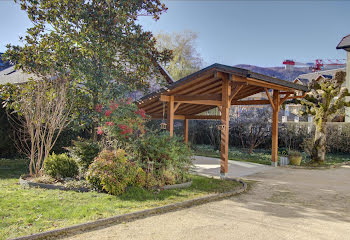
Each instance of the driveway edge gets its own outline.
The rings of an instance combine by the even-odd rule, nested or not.
[[[240,182],[242,186],[240,188],[233,191],[222,193],[210,195],[181,202],[170,204],[163,206],[144,210],[126,214],[119,215],[107,218],[94,221],[53,230],[26,236],[10,239],[13,240],[28,240],[49,239],[53,238],[55,239],[67,236],[71,236],[79,233],[79,231],[90,231],[95,229],[125,222],[133,221],[139,219],[174,211],[199,205],[206,203],[220,200],[245,192],[247,189],[247,184],[243,180],[239,179],[232,178],[228,178],[224,180]]]

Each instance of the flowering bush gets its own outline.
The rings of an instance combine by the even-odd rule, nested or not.
[[[144,109],[138,109],[136,105],[130,101],[133,99],[129,99],[127,100],[119,100],[117,104],[117,102],[112,101],[108,104],[104,105],[100,104],[96,105],[95,110],[100,113],[101,121],[101,126],[97,127],[97,132],[99,135],[103,135],[110,140],[117,140],[121,142],[126,142],[131,141],[137,137],[145,133],[145,129],[144,125],[148,118],[145,113]]]
[[[95,189],[104,190],[109,193],[113,195],[119,195],[125,191],[127,187],[132,186],[140,187],[144,187],[146,183],[146,174],[135,162],[131,162],[128,158],[124,150],[120,149],[115,151],[111,151],[105,150],[100,153],[98,157],[97,156],[92,164],[91,164],[87,173],[87,180]]]

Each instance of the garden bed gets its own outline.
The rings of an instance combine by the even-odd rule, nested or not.
[[[119,215],[160,207],[174,203],[178,203],[210,195],[232,191],[241,187],[241,183],[233,181],[226,181],[198,176],[191,176],[193,182],[190,187],[179,189],[172,189],[161,191],[149,191],[138,188],[130,188],[124,194],[117,196],[94,192],[80,192],[56,190],[47,190],[39,188],[24,188],[18,184],[18,178],[27,171],[27,164],[24,160],[12,159],[0,159],[0,239],[12,238],[56,229],[97,220]],[[3,171],[1,168],[7,168]]]
[[[24,187],[33,187],[45,189],[50,190],[59,190],[68,191],[83,192],[87,192],[91,191],[91,189],[87,187],[68,187],[64,185],[64,182],[58,182],[58,184],[50,183],[52,184],[46,183],[36,182],[31,178],[27,175],[19,177],[19,181],[20,185]],[[188,182],[177,184],[171,185],[167,185],[159,187],[153,188],[156,190],[166,190],[175,189],[186,188],[191,186],[193,182],[192,181],[188,181]]]

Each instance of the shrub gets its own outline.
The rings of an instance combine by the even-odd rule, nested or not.
[[[299,151],[293,150],[291,150],[288,152],[288,156],[291,157],[301,157],[302,155]]]
[[[86,172],[89,166],[93,161],[96,156],[97,158],[99,151],[100,153],[100,147],[98,143],[94,142],[91,140],[84,140],[80,139],[76,141],[73,141],[73,146],[68,148],[67,148],[70,153],[70,154],[77,162],[79,166],[83,172]]]
[[[171,182],[183,182],[185,176],[189,171],[192,166],[191,158],[193,155],[189,147],[183,143],[183,140],[176,137],[171,137],[166,133],[149,133],[142,138],[139,138],[135,145],[136,158],[143,168],[143,169],[147,169],[148,172],[153,174],[157,181],[164,183]],[[173,174],[169,174],[170,171]]]
[[[144,187],[146,180],[146,174],[135,162],[131,162],[128,158],[124,150],[119,149],[115,151],[111,151],[105,150],[100,153],[98,157],[97,156],[92,164],[91,164],[87,173],[87,180],[95,189],[104,190],[109,193],[113,195],[119,195],[125,192],[126,188],[130,186]]]
[[[56,155],[55,153],[51,153],[53,154],[48,156],[44,163],[44,171],[49,175],[57,179],[58,178],[63,178],[70,177],[72,178],[77,176],[78,174],[78,166],[76,162],[65,154],[60,154]]]

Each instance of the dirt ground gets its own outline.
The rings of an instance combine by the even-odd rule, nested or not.
[[[66,239],[82,240],[93,239],[103,240],[110,239],[143,239],[197,239],[201,240],[208,239],[238,239],[243,240],[256,239],[260,240],[303,239],[323,239],[327,240],[334,239],[339,239],[343,240],[350,239],[350,166],[345,166],[341,168],[325,170],[310,170],[277,168],[252,175],[246,179],[257,181],[252,184],[250,191],[235,197],[157,216],[147,218],[98,230],[80,234]]]

